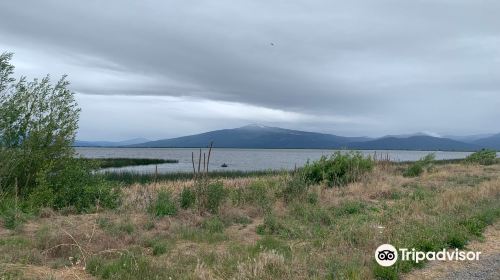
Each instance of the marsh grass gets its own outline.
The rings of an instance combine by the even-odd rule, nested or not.
[[[193,173],[186,172],[160,173],[156,175],[152,173],[124,172],[108,172],[110,171],[102,173],[107,180],[120,182],[128,185],[136,183],[145,184],[153,183],[156,181],[172,181],[193,180]],[[222,179],[245,178],[250,178],[272,176],[287,174],[289,171],[264,170],[262,171],[212,171],[205,176],[211,179]]]
[[[80,158],[79,160],[87,162],[98,168],[116,168],[129,166],[151,165],[155,164],[178,163],[178,160],[172,159],[160,159],[138,158],[91,158]]]

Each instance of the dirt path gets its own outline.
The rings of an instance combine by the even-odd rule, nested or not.
[[[467,246],[467,250],[474,251],[478,251],[482,252],[479,261],[434,261],[429,263],[424,269],[416,270],[404,276],[403,279],[412,280],[437,279],[462,279],[466,280],[479,279],[500,279],[500,223],[497,223],[486,230],[484,234],[484,242],[474,241]]]

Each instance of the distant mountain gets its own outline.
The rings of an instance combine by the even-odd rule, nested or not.
[[[461,142],[445,138],[426,136],[413,136],[406,138],[386,137],[360,143],[350,143],[348,146],[353,149],[394,150],[417,150],[440,151],[471,151],[480,149],[475,145]]]
[[[205,147],[213,140],[216,147],[223,148],[326,148],[340,148],[345,147],[347,143],[369,141],[371,138],[361,137],[345,137],[328,134],[309,132],[257,125],[250,125],[238,128],[218,130],[194,135],[148,142],[139,144],[131,145],[131,147]]]
[[[473,143],[476,141],[481,139],[490,137],[494,135],[495,134],[476,134],[474,135],[467,135],[463,136],[449,135],[443,136],[446,138],[467,143]]]
[[[122,147],[137,144],[146,142],[150,141],[150,140],[143,138],[136,138],[132,139],[121,141],[114,142],[110,141],[84,141],[76,140],[73,145],[73,146],[78,147]]]
[[[500,133],[491,136],[473,141],[473,144],[480,146],[482,148],[486,148],[500,150]]]
[[[399,138],[399,139],[412,137],[415,136],[428,136],[441,138],[432,133],[420,132],[417,133],[409,134],[391,135],[387,135],[379,138]]]
[[[283,148],[340,149],[344,148],[349,149],[404,150],[419,150],[464,151],[480,150],[481,146],[440,137],[434,137],[423,133],[413,134],[409,136],[402,135],[396,136],[386,136],[381,138],[375,139],[364,137],[346,137],[328,134],[309,132],[257,125],[251,125],[238,128],[219,130],[193,135],[169,139],[160,140],[131,145],[129,147],[167,147],[180,148],[205,147],[213,140],[216,147],[223,148]]]

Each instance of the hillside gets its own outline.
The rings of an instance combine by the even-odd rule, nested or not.
[[[370,138],[358,137],[345,137],[327,134],[318,133],[255,125],[240,127],[241,128],[219,130],[193,135],[169,139],[154,141],[133,145],[130,147],[205,147],[212,141],[220,148],[314,148],[330,148],[334,149],[345,147],[347,143],[367,141]]]
[[[130,147],[173,147],[178,148],[182,147],[186,148],[193,147],[206,147],[212,140],[220,148],[295,148],[299,149],[303,148],[316,149],[340,149],[345,148],[349,149],[404,150],[431,150],[454,151],[470,151],[480,149],[480,145],[471,144],[449,139],[420,134],[393,136],[387,136],[376,139],[372,139],[364,137],[346,137],[328,134],[285,129],[281,128],[255,125],[250,125],[238,128],[218,130],[199,134],[132,145]]]
[[[485,138],[479,139],[473,142],[474,144],[479,146],[483,148],[486,148],[500,150],[500,133]]]
[[[480,147],[475,145],[461,142],[445,138],[441,138],[429,136],[414,136],[406,138],[387,137],[360,143],[351,143],[348,148],[357,149],[390,150],[427,150],[432,151],[436,150],[445,151],[471,151],[479,149]]]

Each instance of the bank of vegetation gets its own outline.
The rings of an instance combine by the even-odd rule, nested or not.
[[[178,160],[172,159],[161,159],[139,158],[84,158],[80,158],[80,160],[85,161],[89,164],[101,169],[106,168],[117,168],[129,166],[154,165],[163,164],[171,164],[178,163]]]

